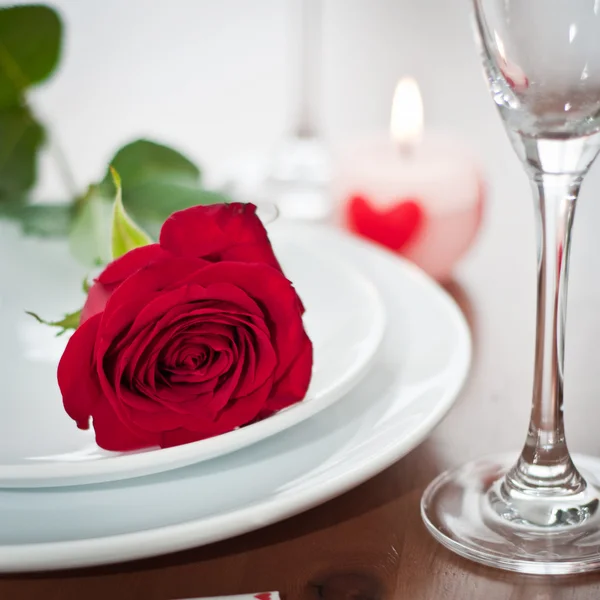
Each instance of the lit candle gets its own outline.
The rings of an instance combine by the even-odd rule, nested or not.
[[[333,191],[347,225],[352,231],[375,241],[408,258],[437,279],[444,280],[449,278],[454,265],[472,243],[480,223],[483,200],[481,178],[476,163],[456,139],[423,132],[423,109],[419,87],[413,79],[406,78],[399,82],[393,101],[390,128],[391,136],[379,136],[362,140],[347,148],[339,157],[334,170]]]

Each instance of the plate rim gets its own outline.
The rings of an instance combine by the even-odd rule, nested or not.
[[[230,454],[253,445],[298,425],[336,403],[365,377],[375,360],[384,335],[387,318],[385,307],[378,289],[366,274],[344,261],[342,256],[327,256],[326,260],[338,270],[346,271],[351,280],[368,294],[375,311],[372,315],[373,325],[365,347],[361,349],[360,358],[356,359],[352,369],[348,370],[335,388],[322,393],[322,397],[293,405],[262,421],[211,438],[167,448],[156,448],[144,451],[105,457],[98,461],[36,463],[28,464],[0,464],[0,489],[44,489],[105,483],[134,479],[181,468]],[[278,224],[277,229],[294,231],[296,223],[283,222]],[[192,456],[195,448],[209,447],[202,456]],[[301,230],[293,234],[298,236],[293,242],[305,245]],[[232,440],[227,448],[216,448],[222,442],[227,439]],[[140,464],[153,459],[152,464]],[[64,474],[66,464],[69,472]],[[210,445],[215,447],[212,451]]]
[[[255,530],[298,514],[345,492],[379,473],[404,456],[422,442],[444,417],[455,402],[468,377],[472,360],[472,337],[466,318],[450,294],[415,266],[404,259],[399,260],[407,275],[435,294],[457,334],[457,345],[452,357],[451,375],[431,413],[424,417],[417,427],[401,440],[382,448],[377,454],[361,457],[353,469],[344,471],[324,481],[320,478],[292,494],[287,491],[283,502],[280,495],[216,515],[134,532],[81,540],[0,546],[0,572],[19,572],[76,568],[137,560],[205,545]],[[369,243],[359,241],[370,252],[389,254]]]

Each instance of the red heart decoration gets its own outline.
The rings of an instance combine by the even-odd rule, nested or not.
[[[259,593],[254,596],[255,599],[260,600],[271,600],[272,598],[271,593]]]
[[[357,195],[350,198],[347,207],[347,216],[349,228],[357,233],[395,251],[399,250],[409,242],[422,224],[424,216],[423,210],[416,200],[410,199],[404,200],[388,208],[382,209],[372,205],[365,197]]]

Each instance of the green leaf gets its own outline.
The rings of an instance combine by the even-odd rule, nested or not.
[[[73,206],[69,203],[27,205],[25,196],[13,196],[0,201],[0,217],[11,219],[20,222],[22,230],[25,235],[33,235],[41,237],[64,237],[68,235],[73,215]]]
[[[111,242],[112,258],[115,259],[121,257],[129,251],[136,248],[150,244],[152,241],[146,233],[140,228],[135,223],[125,211],[122,200],[122,190],[121,179],[117,171],[111,166],[110,168],[116,190],[116,194],[113,206],[113,212],[111,236]]]
[[[44,130],[40,124],[36,122],[28,108],[24,107],[14,107],[0,111],[0,202],[4,202],[12,199],[31,187],[36,180],[37,160],[37,153],[45,138]]]
[[[21,222],[23,232],[27,235],[34,235],[42,237],[66,237],[69,232],[73,214],[73,210],[71,204],[36,204],[36,205],[24,205],[17,217]]]
[[[79,205],[73,221],[69,236],[69,243],[72,254],[82,263],[89,266],[96,266],[108,263],[111,259],[111,223],[113,210],[111,199],[103,195],[96,186],[91,186],[86,195],[79,201]]]
[[[60,328],[61,330],[55,335],[59,336],[62,335],[69,330],[75,330],[79,326],[81,317],[81,310],[65,315],[63,319],[55,321],[48,321],[43,319],[35,313],[27,310],[26,313],[36,319],[40,323],[48,326]]]
[[[123,184],[123,202],[126,210],[135,222],[141,225],[143,229],[151,234],[157,234],[163,222],[175,211],[201,204],[211,204],[224,201],[224,196],[204,190],[200,187],[201,174],[199,168],[183,155],[176,150],[149,140],[140,139],[121,148],[112,159],[111,164],[120,174]],[[110,195],[113,191],[113,185],[109,169],[99,186],[103,194]]]
[[[25,195],[18,194],[12,195],[4,195],[0,194],[0,217],[17,220],[21,218],[23,210],[26,205],[27,199]]]
[[[226,196],[200,188],[200,171],[192,162],[175,150],[148,140],[138,140],[127,145],[116,153],[111,165],[122,179],[122,195],[116,200],[110,217],[116,237],[114,239],[110,226],[106,226],[107,204],[114,196],[114,186],[118,184],[112,180],[111,169],[98,185],[91,187],[87,195],[76,202],[76,214],[70,236],[71,248],[76,257],[88,265],[101,264],[109,261],[112,256],[119,256],[131,249],[151,242],[146,232],[157,234],[163,222],[175,211],[201,204],[213,204],[227,201]]]
[[[87,277],[83,280],[82,284],[82,288],[83,292],[87,295],[89,293],[91,286],[91,285]]]
[[[128,144],[120,149],[111,160],[110,165],[119,172],[122,179],[126,200],[128,190],[152,180],[159,180],[164,181],[169,180],[190,185],[199,185],[200,179],[200,170],[185,156],[173,149],[155,142],[141,139]],[[109,168],[102,182],[103,187],[112,186],[112,178]]]
[[[26,5],[0,9],[0,108],[20,105],[23,96],[23,92],[33,84],[39,83],[51,75],[59,60],[61,45],[62,24],[58,15],[53,9],[42,5]]]

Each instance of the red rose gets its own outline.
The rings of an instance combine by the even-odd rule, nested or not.
[[[122,451],[151,446],[166,447],[195,441],[233,430],[299,401],[305,396],[312,370],[312,345],[304,330],[302,320],[303,307],[291,283],[284,276],[253,205],[235,204],[193,208],[176,213],[163,224],[159,243],[132,250],[106,267],[90,290],[82,314],[82,322],[69,341],[58,367],[58,378],[66,411],[84,430],[92,417],[98,445],[105,449]]]

